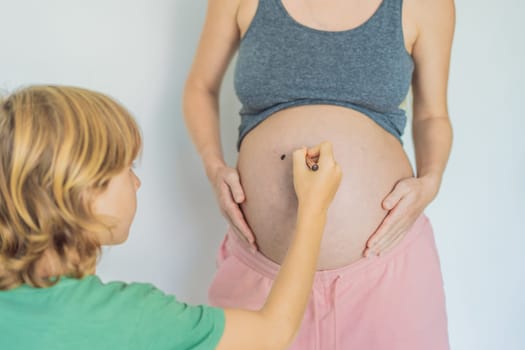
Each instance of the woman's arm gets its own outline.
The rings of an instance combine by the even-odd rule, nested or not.
[[[385,253],[399,242],[425,208],[437,195],[451,148],[452,134],[447,105],[447,91],[450,55],[455,22],[454,0],[424,0],[422,1],[407,1],[412,8],[417,27],[417,34],[412,53],[415,65],[412,83],[413,93],[413,135],[416,157],[417,177],[400,180],[389,195],[383,200],[383,208],[390,211],[367,244],[364,255]]]
[[[430,201],[436,196],[440,186],[441,180],[450,152],[452,140],[452,130],[448,114],[447,97],[447,91],[452,41],[455,23],[455,12],[453,0],[441,0],[437,1],[426,1],[420,2],[418,12],[419,34],[414,46],[413,55],[415,63],[415,69],[413,79],[413,135],[416,158],[417,177],[427,183]]]
[[[215,192],[222,213],[237,234],[253,244],[255,239],[251,230],[245,220],[239,206],[245,199],[237,170],[227,166],[223,156],[220,137],[218,96],[224,74],[239,43],[240,37],[237,16],[240,0],[209,0],[205,23],[192,67],[186,82],[183,101],[184,115],[187,128],[201,158],[208,178]]]
[[[321,240],[324,229],[328,207],[334,196],[341,179],[341,170],[333,158],[332,146],[328,143],[323,143],[318,148],[307,151],[310,156],[320,155],[318,171],[313,172],[305,165],[306,149],[294,151],[294,184],[299,202],[296,227],[293,240],[267,300],[263,308],[256,312],[230,309],[225,310],[226,318],[225,331],[217,349],[221,350],[268,349],[276,350],[285,349],[292,341],[301,323],[310,293],[318,258]]]
[[[238,45],[239,39],[239,31],[236,21],[236,15],[240,0],[209,0],[208,8],[204,26],[194,60],[185,86],[183,102],[185,121],[193,141],[203,161],[207,174],[212,173],[215,168],[224,164],[220,140],[218,102],[218,97],[221,83],[226,69]]]

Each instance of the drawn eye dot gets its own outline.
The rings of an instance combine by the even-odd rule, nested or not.
[[[284,153],[283,155],[281,155],[280,159],[283,160],[287,157],[286,156]]]

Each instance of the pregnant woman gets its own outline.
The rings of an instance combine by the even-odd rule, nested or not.
[[[446,100],[451,45],[454,28],[454,0],[209,0],[207,17],[194,62],[186,84],[184,103],[186,123],[217,196],[223,214],[231,225],[219,252],[219,267],[209,292],[210,302],[216,306],[258,308],[263,303],[290,243],[297,207],[293,189],[291,151],[299,147],[313,145],[325,140],[333,144],[334,154],[345,175],[329,212],[314,286],[302,326],[291,349],[389,349],[449,349],[442,278],[431,225],[423,210],[437,195],[449,154],[452,135]],[[239,155],[236,169],[226,165],[222,154],[219,128],[218,95],[224,73],[236,51],[235,89],[242,105],[238,144]],[[413,93],[413,136],[416,153],[416,169],[414,173],[400,141],[407,121],[404,104],[411,85]]]

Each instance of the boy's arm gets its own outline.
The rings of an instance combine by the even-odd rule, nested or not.
[[[321,156],[319,162],[320,170],[315,173],[306,168],[305,161],[306,151],[295,151],[294,156],[294,180],[299,201],[297,217],[297,223],[292,242],[266,303],[260,311],[248,311],[232,309],[225,310],[226,322],[224,334],[218,345],[217,349],[221,350],[252,349],[286,349],[293,339],[301,323],[309,297],[316,267],[329,204],[335,195],[341,176],[341,171],[338,165],[333,161],[331,144],[325,143],[320,146]],[[298,179],[295,172],[303,171],[304,178]]]

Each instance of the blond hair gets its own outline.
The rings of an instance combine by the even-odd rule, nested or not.
[[[100,245],[94,233],[109,229],[91,212],[91,200],[94,194],[99,193],[105,189],[111,178],[133,162],[141,150],[141,138],[138,126],[126,109],[110,98],[100,93],[80,88],[59,86],[32,86],[15,92],[5,98],[0,98],[0,290],[7,290],[23,284],[39,287],[46,287],[55,284],[58,279],[40,276],[36,273],[38,264],[45,252],[53,251],[59,258],[66,275],[79,278],[94,268],[100,251]],[[78,257],[71,262],[70,256]]]

